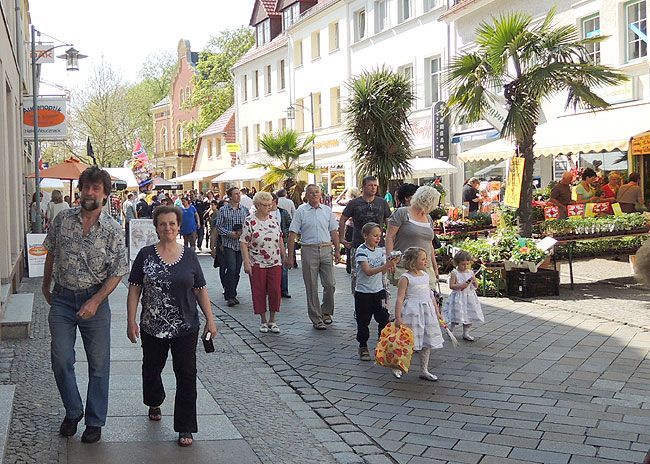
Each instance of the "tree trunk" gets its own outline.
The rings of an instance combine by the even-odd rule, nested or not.
[[[523,157],[525,161],[520,200],[520,204],[517,212],[519,233],[523,237],[532,237],[533,211],[532,203],[533,193],[533,172],[535,160],[534,155],[534,131],[529,134],[526,134],[523,139],[517,143],[519,155]]]

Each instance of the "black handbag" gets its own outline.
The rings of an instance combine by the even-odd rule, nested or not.
[[[438,236],[434,233],[433,243],[434,249],[438,249],[442,248],[442,244]]]

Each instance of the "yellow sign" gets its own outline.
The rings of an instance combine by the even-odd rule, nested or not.
[[[517,208],[520,206],[521,189],[523,184],[524,164],[524,157],[512,157],[510,160],[510,166],[506,189],[504,202],[506,206]]]
[[[630,148],[631,154],[634,156],[650,154],[650,131],[644,133],[636,135],[632,139],[630,143],[631,147]]]
[[[230,153],[231,152],[239,152],[240,150],[240,144],[236,143],[229,143],[227,144],[226,145],[226,151]]]
[[[614,213],[615,216],[621,216],[624,214],[620,205],[620,203],[612,203],[612,209]]]

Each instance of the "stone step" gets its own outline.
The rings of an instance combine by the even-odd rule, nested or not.
[[[8,434],[12,416],[13,406],[13,402],[15,391],[15,385],[0,385],[0,464],[4,463],[5,452],[8,438]]]
[[[0,340],[11,339],[16,339],[27,338],[29,335],[29,329],[31,324],[34,298],[34,293],[21,293],[9,295],[6,307],[0,321]]]

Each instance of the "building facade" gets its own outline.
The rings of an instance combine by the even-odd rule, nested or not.
[[[2,18],[0,26],[0,81],[2,85],[0,93],[0,195],[3,200],[0,204],[0,234],[3,238],[0,242],[0,282],[1,286],[0,313],[2,312],[8,294],[14,292],[23,276],[25,253],[25,234],[27,230],[28,208],[35,188],[33,180],[26,180],[24,175],[34,171],[34,159],[24,142],[22,122],[22,97],[32,93],[31,65],[27,43],[31,40],[29,36],[29,6],[27,0],[3,0],[0,4],[0,14]]]
[[[178,177],[187,174],[191,171],[193,160],[193,153],[188,153],[182,146],[183,140],[193,134],[188,134],[183,124],[199,119],[199,108],[184,108],[185,103],[191,96],[193,89],[192,78],[195,72],[199,57],[197,52],[192,52],[189,41],[181,39],[177,47],[178,55],[178,62],[176,70],[171,82],[169,95],[152,107],[154,138],[154,152],[151,161],[156,173],[167,179]]]

